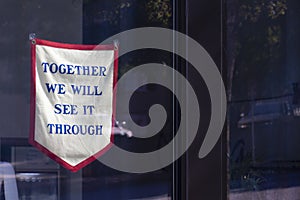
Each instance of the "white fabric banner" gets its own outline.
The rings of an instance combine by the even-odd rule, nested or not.
[[[32,40],[32,56],[31,119],[31,133],[30,142],[35,146],[69,170],[76,171],[80,169],[94,160],[109,148],[113,138],[112,132],[114,109],[114,86],[117,76],[117,51],[113,45],[104,45],[100,46],[86,45],[77,45],[57,43],[38,39]]]

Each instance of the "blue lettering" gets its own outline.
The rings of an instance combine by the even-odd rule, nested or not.
[[[56,126],[53,124],[48,124],[47,127],[49,127],[49,133],[52,134],[53,132],[52,131],[52,127]]]
[[[93,135],[94,133],[94,127],[95,126],[91,125],[88,127],[88,131],[89,135]]]
[[[90,75],[95,76],[99,75],[98,74],[96,71],[98,67],[96,66],[91,66],[92,70],[92,74]]]
[[[52,63],[49,68],[50,72],[52,73],[56,73],[58,71],[58,67],[56,63]]]
[[[77,109],[77,105],[67,104],[55,104],[54,108],[55,110],[54,109],[55,114],[73,115],[77,115],[78,113]]]
[[[81,75],[80,70],[82,67],[83,66],[77,66],[77,64],[74,68],[77,70],[77,74],[80,75]]]
[[[107,68],[104,66],[84,66],[68,64],[60,64],[54,63],[42,62],[41,65],[43,68],[43,72],[45,73],[49,72],[55,74],[53,73],[68,74],[84,75],[99,76],[106,76],[106,74]]]
[[[62,110],[61,109],[61,104],[55,104],[54,108],[55,110],[54,109],[55,114],[61,114]]]
[[[47,128],[49,128],[49,134],[58,134],[62,135],[63,134],[68,134],[79,135],[77,134],[84,135],[102,135],[102,125],[78,125],[60,124],[49,124],[51,123],[47,124]]]
[[[41,64],[44,68],[45,69],[43,70],[46,74],[47,70],[47,65],[49,68],[49,64],[50,63],[44,62]]]
[[[71,85],[71,87],[74,95],[75,94],[77,93],[78,94],[80,94],[80,93],[82,86]]]
[[[96,130],[96,135],[102,135],[102,125],[97,125],[95,126]],[[98,134],[98,132],[99,132],[99,133]]]
[[[75,73],[73,65],[67,65],[68,70],[67,74],[74,74]]]
[[[56,90],[56,88],[58,88],[58,92],[56,93],[61,94],[65,94],[66,90],[65,92],[65,85],[63,84],[52,84],[46,83],[46,87],[48,91],[48,93],[52,92],[53,94]]]
[[[73,125],[72,128],[72,132],[74,135],[78,135],[79,131],[79,127],[77,125]],[[76,128],[76,129],[75,130],[75,128]]]
[[[89,66],[82,66],[83,70],[83,75],[89,75],[90,74],[89,71]]]
[[[60,133],[61,135],[63,132],[63,128],[62,124],[56,124],[56,134]]]
[[[64,134],[68,134],[66,133],[71,134],[70,130],[71,128],[71,126],[66,124],[65,124],[64,127]]]
[[[66,73],[66,68],[64,64],[60,64],[59,67],[59,73],[64,74]]]
[[[102,66],[101,65],[100,70],[99,76],[106,76],[105,71],[106,71],[106,67]]]
[[[85,127],[85,131],[83,131],[83,126],[81,124],[80,126],[80,132],[82,135],[86,135],[87,129],[87,125],[84,126]]]

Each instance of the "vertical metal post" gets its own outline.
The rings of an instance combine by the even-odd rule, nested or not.
[[[254,125],[255,127],[254,120],[254,104],[253,95],[252,93],[251,108],[251,132],[252,148],[252,162],[255,163],[256,163],[255,148],[255,129]]]

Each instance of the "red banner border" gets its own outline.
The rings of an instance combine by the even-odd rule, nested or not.
[[[30,98],[30,130],[29,143],[51,158],[70,171],[75,172],[81,169],[95,160],[102,155],[108,150],[110,149],[113,144],[114,139],[113,128],[115,120],[116,106],[116,86],[118,74],[118,48],[113,45],[90,45],[70,44],[54,42],[35,38],[31,42],[31,75]],[[95,154],[74,166],[71,165],[60,158],[45,147],[39,143],[35,141],[34,137],[35,129],[35,117],[36,95],[36,70],[35,72],[36,64],[36,45],[42,45],[47,46],[67,49],[82,50],[114,50],[114,63],[113,86],[113,102],[112,125],[112,131],[111,135],[110,142],[107,146]]]

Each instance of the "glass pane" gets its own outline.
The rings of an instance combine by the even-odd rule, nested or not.
[[[118,79],[122,77],[130,70],[147,63],[157,63],[170,69],[175,69],[185,77],[195,91],[201,111],[201,119],[195,140],[181,158],[162,168],[148,173],[130,173],[119,171],[107,166],[96,160],[77,172],[69,171],[29,144],[30,106],[31,77],[30,72],[31,62],[29,34],[35,33],[37,38],[58,42],[73,44],[98,44],[109,37],[126,30],[144,27],[160,27],[179,31],[187,34],[201,45],[210,54],[222,75],[222,3],[218,0],[208,1],[186,0],[71,0],[35,1],[1,0],[0,5],[1,14],[0,19],[0,65],[2,70],[0,76],[0,107],[1,111],[0,130],[0,199],[14,199],[16,194],[21,199],[89,200],[142,199],[162,200],[173,199],[187,199],[192,200],[201,198],[220,199],[226,195],[225,182],[225,135],[221,136],[211,153],[205,158],[199,158],[198,153],[207,129],[210,124],[211,104],[205,81],[197,69],[181,57],[163,50],[148,48],[131,51],[118,59]],[[186,90],[186,85],[178,85],[177,75],[157,72],[153,73],[170,81],[172,86],[187,97],[186,105],[179,105],[179,101],[169,88],[153,83],[142,85],[131,96],[129,105],[123,105],[130,108],[130,115],[122,111],[118,111],[114,123],[114,144],[127,151],[138,153],[151,152],[172,143],[181,122],[192,118],[181,119],[181,112],[189,106],[190,94]],[[300,113],[300,110],[285,102],[270,101],[268,105],[262,107],[255,99],[253,91],[250,103],[238,102],[244,115],[235,119],[230,125],[233,130],[238,130],[245,126],[251,127],[253,114],[258,121],[265,117],[274,121],[281,118],[281,113]],[[141,138],[150,134],[149,130],[134,132],[134,124],[145,126],[150,123],[151,105],[159,104],[166,109],[166,122],[158,133],[150,137]],[[147,79],[149,74],[140,72],[117,89],[118,95],[128,95],[130,87]],[[189,50],[186,42],[179,43],[173,32],[168,39],[172,49],[180,48],[184,49],[187,57],[196,53]],[[175,152],[187,146],[186,140],[175,143],[167,154],[174,160]],[[248,95],[243,88],[236,87],[234,82],[232,102]],[[189,138],[191,129],[188,125],[183,128],[184,139]],[[119,162],[127,162],[126,158],[117,155],[115,160]],[[125,42],[118,45],[119,52],[129,44]],[[245,74],[241,78],[235,77],[234,81],[244,80]],[[277,29],[274,27],[270,31],[270,35]],[[243,94],[238,98],[239,93],[233,93],[237,91]],[[276,38],[270,41],[276,44]],[[122,105],[123,101],[116,101]],[[229,113],[233,112],[233,106]]]
[[[87,44],[97,44],[108,37],[125,30],[147,26],[158,26],[171,28],[172,22],[172,1],[149,1],[125,0],[111,1],[106,1],[87,1],[83,3],[83,42]],[[97,199],[100,194],[102,199],[140,199],[152,197],[157,199],[161,198],[166,199],[171,198],[172,178],[172,166],[166,168],[158,171],[144,174],[131,174],[119,172],[111,169],[99,163],[94,163],[83,170],[83,176],[86,180],[83,184],[83,190],[88,192],[83,193],[83,199]],[[129,135],[115,135],[115,144],[127,150],[135,152],[150,152],[167,144],[172,138],[172,131],[173,127],[172,120],[172,93],[165,88],[154,84],[141,86],[134,94],[130,103],[130,110],[131,117],[122,112],[117,112],[118,127],[119,126],[132,130],[129,118],[132,117],[135,122],[142,126],[149,124],[148,108],[157,102],[167,108],[169,118],[165,127],[160,133],[150,138],[143,139],[127,136]],[[143,49],[128,53],[119,58],[119,78],[129,70],[144,63],[164,63],[172,67],[172,55],[158,50]],[[137,83],[142,79],[147,78],[147,74],[137,73],[135,77],[125,83],[129,85]],[[127,92],[126,87],[119,86],[125,89],[118,90],[118,95],[122,95]],[[120,44],[120,48],[126,48],[126,44]],[[148,134],[140,132],[135,134]]]
[[[230,199],[299,199],[299,176],[300,172],[299,163],[300,159],[299,154],[299,111],[298,94],[299,90],[298,83],[300,79],[299,72],[299,63],[300,32],[298,18],[300,5],[299,1],[291,0],[267,1],[251,1],[229,0],[227,4],[227,32],[228,88],[229,110],[228,114],[229,124],[229,144]]]
[[[77,172],[73,173],[65,169],[30,145],[28,141],[29,132],[30,78],[30,43],[28,39],[28,34],[35,32],[38,38],[59,42],[81,44],[98,44],[105,39],[122,31],[134,28],[148,26],[155,26],[167,28],[172,28],[173,22],[173,2],[169,0],[158,1],[150,0],[123,0],[111,1],[73,0],[48,2],[32,1],[25,2],[14,0],[0,1],[1,16],[0,20],[1,36],[0,42],[1,46],[0,62],[3,72],[0,78],[1,106],[2,112],[0,125],[1,129],[0,141],[1,163],[1,169],[15,169],[11,171],[15,176],[16,184],[18,189],[19,199],[51,199],[55,200],[76,199],[172,199],[173,177],[173,166],[171,165],[157,171],[143,174],[127,173],[118,171],[105,166],[97,160]],[[149,84],[141,87],[135,92],[130,103],[131,117],[119,112],[116,117],[115,126],[118,130],[128,130],[124,132],[115,131],[115,144],[126,150],[134,152],[148,152],[158,149],[171,141],[173,137],[173,130],[174,126],[173,119],[175,114],[172,109],[174,98],[172,93],[164,87],[154,84]],[[152,62],[173,66],[173,54],[157,50],[146,49],[129,53],[119,58],[119,78],[130,69],[142,64]],[[133,134],[148,134],[146,133],[130,133],[132,124],[128,123],[131,118],[142,127],[149,123],[149,108],[154,104],[162,104],[166,109],[168,117],[167,122],[163,129],[155,136],[145,139],[135,138]],[[1,200],[7,198],[7,194],[13,191],[14,186],[4,181],[1,190]],[[126,84],[133,84],[146,76],[138,73],[134,80],[129,80]],[[120,44],[120,48],[124,47],[124,44]],[[126,89],[120,92],[127,93]]]

